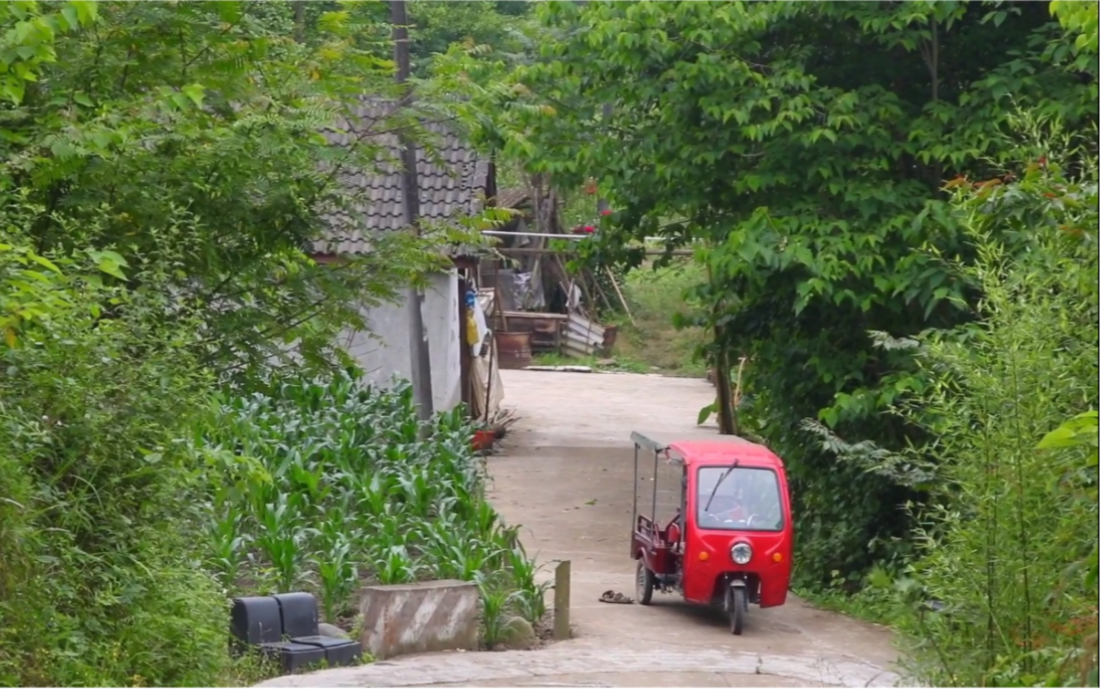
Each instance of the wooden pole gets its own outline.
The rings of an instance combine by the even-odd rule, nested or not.
[[[409,323],[409,341],[411,361],[411,383],[419,418],[423,421],[429,421],[434,414],[429,345],[422,315],[425,294],[419,287],[411,286],[407,298],[407,315]],[[402,166],[401,183],[405,224],[415,236],[419,236],[419,192],[416,161],[416,145],[403,127],[398,133]],[[395,62],[397,66],[396,81],[399,86],[401,107],[407,107],[413,103],[413,89],[407,85],[410,72],[410,48],[407,28],[408,24],[405,0],[391,0],[390,7]]]
[[[487,370],[487,375],[486,392],[483,413],[483,422],[484,426],[488,426],[490,419],[490,395],[491,397],[494,368],[497,353],[496,340],[491,329],[490,346],[487,358],[488,363]]]
[[[554,599],[553,609],[554,617],[553,635],[556,640],[565,640],[571,638],[570,617],[570,589],[571,567],[570,561],[562,561],[557,566],[555,570]]]
[[[605,269],[607,274],[613,286],[621,304],[633,327],[637,325],[634,319],[627,302],[617,282],[615,277],[610,268],[606,264]]]
[[[468,318],[472,316],[467,307],[466,293],[472,290],[471,283],[467,280],[466,273],[460,272],[461,276],[458,280],[460,337],[461,346],[460,353],[460,374],[461,402],[465,405],[468,418],[473,419],[477,418],[474,409],[474,398],[471,371],[472,363],[472,347],[467,338],[467,326]]]

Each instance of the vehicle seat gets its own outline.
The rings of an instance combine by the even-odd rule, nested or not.
[[[667,526],[666,533],[666,542],[675,550],[679,547],[680,535],[680,529],[676,519],[676,518]]]

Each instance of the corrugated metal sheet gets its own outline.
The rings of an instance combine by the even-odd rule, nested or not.
[[[569,356],[582,357],[593,356],[603,344],[605,328],[599,324],[594,323],[577,313],[570,313],[563,329],[562,338],[563,353]]]

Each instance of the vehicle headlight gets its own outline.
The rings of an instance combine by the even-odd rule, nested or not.
[[[749,563],[752,557],[752,549],[749,544],[740,542],[735,544],[731,549],[730,553],[732,559],[736,564],[743,565]]]

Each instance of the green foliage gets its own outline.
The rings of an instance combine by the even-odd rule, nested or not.
[[[1049,449],[1073,447],[1084,445],[1098,445],[1099,436],[1098,427],[1098,411],[1090,411],[1076,415],[1045,435],[1037,445],[1037,449]]]
[[[385,116],[336,146],[325,133],[341,126],[366,97],[393,97],[387,28],[374,16],[378,3],[155,3],[18,2],[0,4],[0,365],[0,553],[0,684],[15,686],[202,686],[252,683],[272,670],[252,658],[231,662],[227,652],[227,591],[314,586],[328,615],[340,615],[365,577],[390,582],[437,575],[475,577],[482,570],[507,567],[516,542],[482,498],[480,470],[471,455],[469,432],[457,413],[439,418],[428,443],[419,440],[406,389],[389,397],[358,390],[344,377],[330,387],[271,377],[290,358],[301,376],[335,369],[343,358],[334,333],[363,326],[363,310],[443,264],[442,246],[469,240],[470,228],[499,220],[492,214],[462,221],[463,227],[379,236],[368,256],[318,264],[307,254],[328,230],[354,233],[358,203],[340,183],[349,172],[374,168],[382,134],[406,127],[431,150],[412,111]],[[229,384],[237,392],[212,403],[212,395]],[[249,398],[257,384],[282,385]],[[347,217],[346,227],[331,227],[333,217]],[[318,471],[318,456],[337,463]],[[249,445],[270,440],[284,443],[272,448]],[[532,587],[523,577],[508,586]]]
[[[225,604],[212,578],[195,566],[189,545],[197,534],[192,504],[190,456],[178,440],[201,407],[210,382],[179,348],[182,333],[165,330],[143,315],[165,307],[156,298],[102,286],[94,260],[56,255],[47,260],[11,234],[0,256],[0,282],[11,317],[0,355],[6,373],[0,381],[0,496],[0,549],[5,553],[0,583],[0,679],[5,685],[100,686],[151,685],[206,685],[217,681],[228,666],[224,633],[228,622]],[[127,316],[102,319],[98,314],[123,306]]]
[[[211,561],[228,593],[258,590],[284,591],[303,587],[318,592],[327,620],[334,621],[354,615],[354,596],[364,582],[391,584],[427,579],[456,579],[481,582],[510,606],[516,600],[525,614],[542,617],[542,588],[535,583],[535,569],[518,544],[515,527],[505,527],[483,495],[484,470],[471,445],[472,429],[460,411],[439,415],[423,438],[407,383],[388,391],[363,387],[347,373],[328,380],[310,380],[291,375],[272,377],[261,393],[227,395],[214,406],[200,427],[193,447],[205,465],[204,478],[212,501],[203,510],[214,517],[208,526]],[[489,584],[487,576],[506,573]]]
[[[1099,29],[1098,22],[1099,12],[1098,3],[1075,0],[1053,0],[1050,4],[1051,11],[1068,33],[1070,37],[1074,37],[1075,68],[1092,75],[1097,81],[1098,75]]]
[[[617,211],[605,220],[590,255],[605,263],[638,266],[646,237],[668,246],[694,246],[708,275],[691,296],[703,308],[690,323],[714,335],[705,351],[710,363],[749,356],[743,382],[754,403],[740,413],[740,430],[765,441],[786,460],[793,483],[798,536],[797,583],[807,587],[830,586],[839,570],[848,589],[858,588],[874,561],[897,568],[909,554],[909,519],[899,506],[925,497],[925,482],[904,482],[844,460],[799,426],[807,418],[819,419],[835,437],[866,440],[893,453],[926,439],[921,429],[882,412],[923,385],[911,372],[914,351],[876,346],[870,330],[905,338],[970,321],[981,289],[953,266],[975,258],[941,187],[948,178],[1000,182],[1008,164],[1023,154],[1007,137],[1019,129],[1016,105],[1029,106],[1035,117],[1091,137],[1097,112],[1097,82],[1084,78],[1046,6],[1033,3],[653,3],[547,3],[537,12],[544,28],[536,61],[452,54],[440,66],[455,88],[473,95],[460,111],[485,143],[568,186],[592,177]]]
[[[938,478],[933,505],[921,515],[917,535],[922,555],[899,586],[909,613],[900,620],[916,653],[916,670],[923,681],[943,686],[1081,686],[1097,678],[1098,522],[1097,426],[1098,380],[1098,208],[1096,183],[1073,184],[1052,168],[1027,172],[1022,181],[997,190],[968,191],[958,200],[980,257],[974,265],[958,267],[984,289],[976,324],[950,333],[925,335],[918,362],[931,383],[917,401],[901,411],[927,428],[936,440],[917,450],[936,459]],[[1007,209],[1031,208],[1062,229],[1025,224],[1027,251],[1006,240],[1018,229]],[[936,614],[921,609],[930,598],[944,605]]]
[[[41,69],[47,64],[57,60],[54,42],[58,34],[77,30],[93,22],[97,15],[96,3],[85,1],[76,1],[52,4],[51,8],[56,11],[42,13],[41,5],[33,0],[16,0],[0,5],[0,26],[6,29],[0,43],[0,99],[17,104],[22,101],[28,84],[38,81]]]
[[[448,2],[438,2],[430,0],[416,0],[409,3],[411,46],[415,70],[419,75],[427,76],[435,55],[444,53],[454,44],[468,46],[488,46],[506,50],[515,48],[515,39],[511,33],[531,7],[530,3],[504,3],[491,0],[459,0]]]
[[[25,228],[39,251],[111,250],[134,269],[157,273],[178,304],[164,319],[199,317],[198,337],[189,345],[205,364],[235,373],[259,371],[272,359],[284,357],[293,341],[305,365],[322,366],[337,358],[333,335],[342,328],[363,326],[359,305],[393,298],[394,290],[436,264],[432,241],[394,232],[379,239],[371,254],[335,266],[316,264],[303,250],[329,229],[354,233],[355,227],[328,228],[328,217],[355,201],[338,181],[351,169],[373,169],[381,140],[370,134],[412,124],[405,115],[382,118],[345,145],[333,145],[321,132],[341,125],[366,93],[385,98],[392,93],[391,63],[359,38],[376,24],[362,12],[335,10],[318,14],[312,42],[296,43],[273,17],[280,3],[104,3],[82,11],[67,32],[54,32],[48,58],[34,63],[35,81],[0,111],[5,135],[0,143],[0,188],[17,189],[39,210]],[[66,5],[59,14],[21,20],[13,10],[0,15],[0,29],[21,35],[20,22],[61,21],[74,12]],[[111,274],[133,289],[144,286],[120,273]]]

